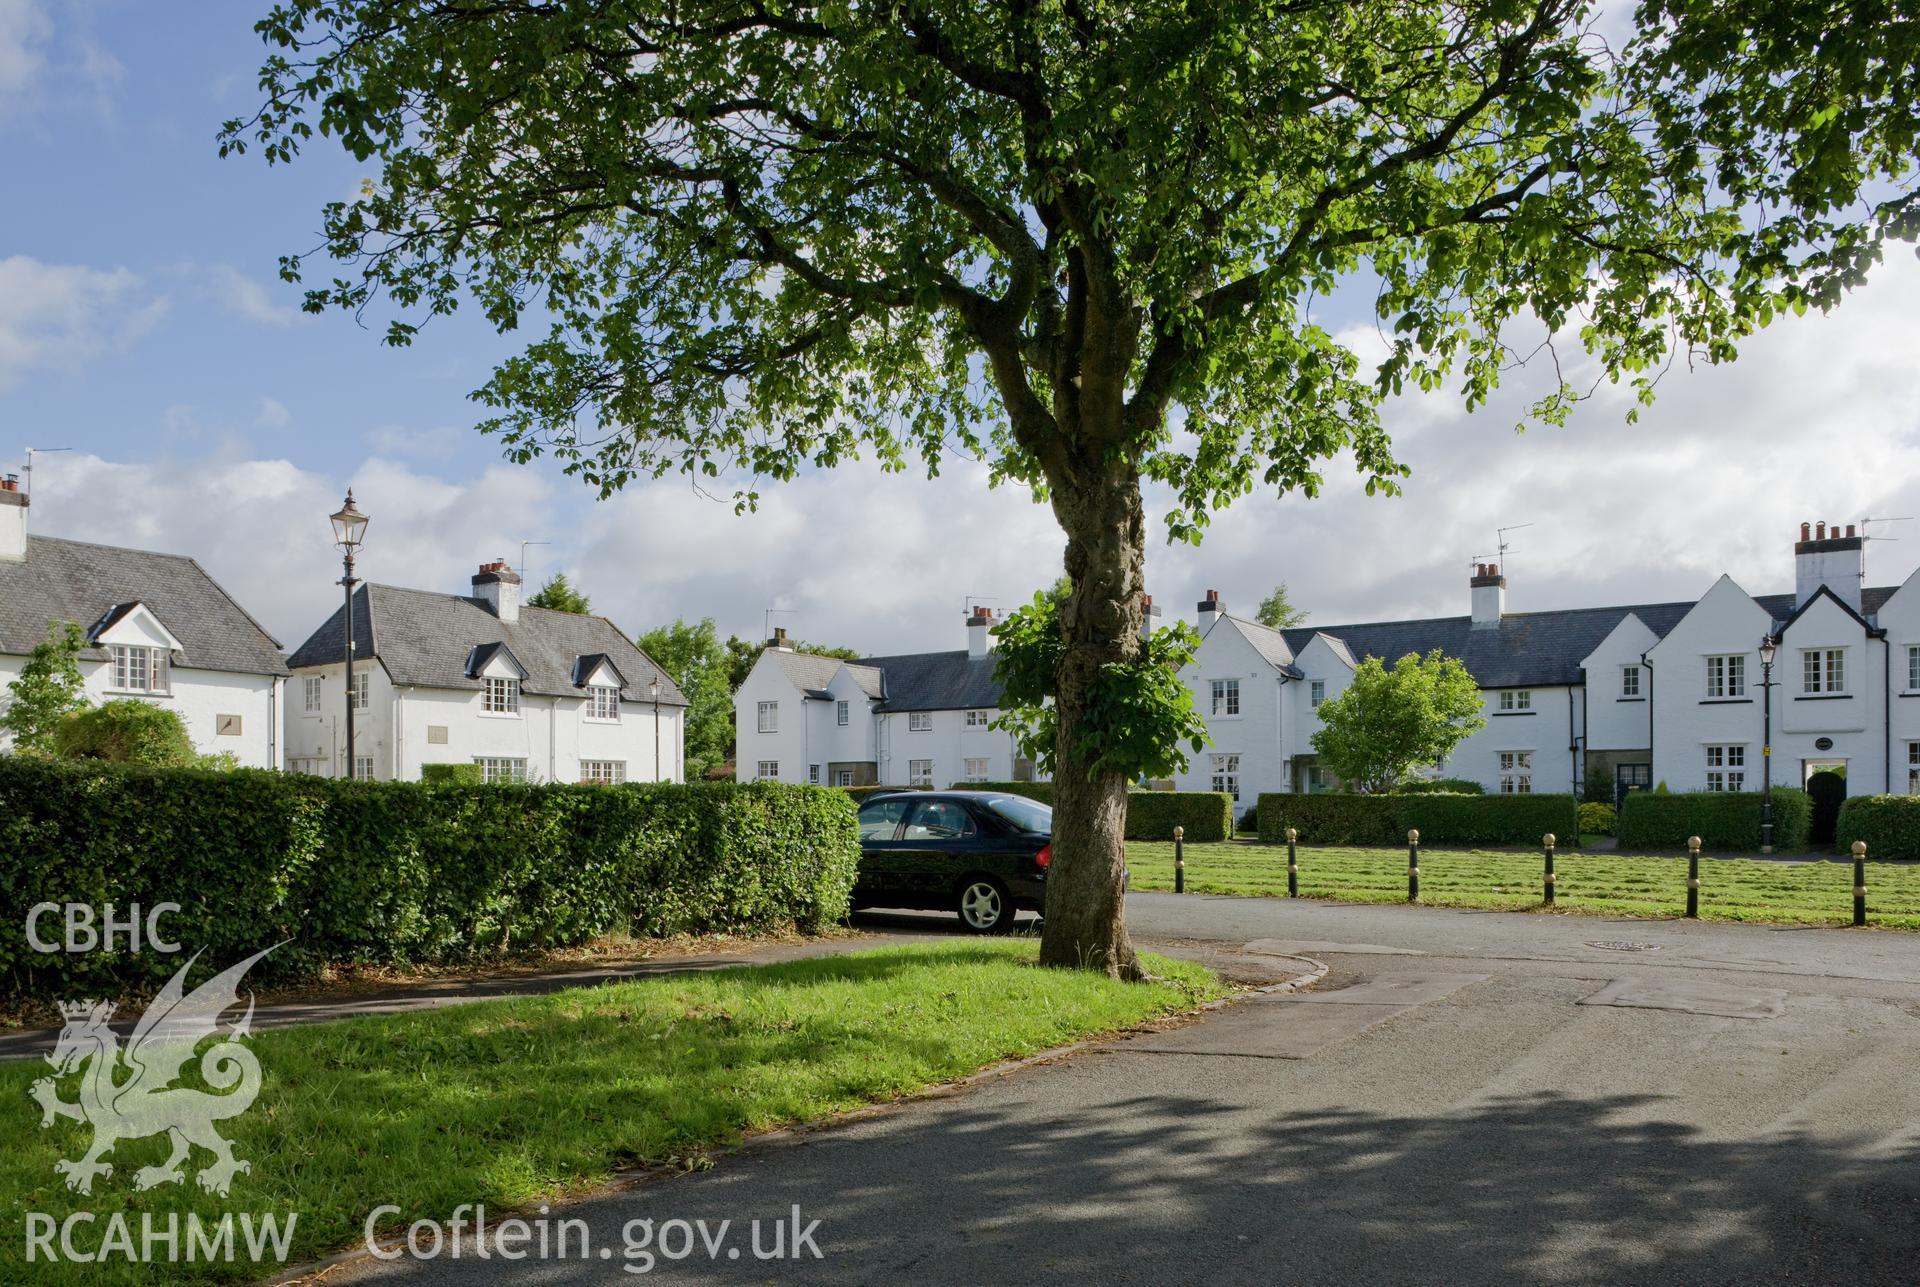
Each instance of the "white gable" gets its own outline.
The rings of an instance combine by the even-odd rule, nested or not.
[[[1752,651],[1772,628],[1773,620],[1730,576],[1722,575],[1707,592],[1658,643],[1648,650],[1648,656],[1656,661],[1665,656],[1685,657],[1691,654]]]
[[[155,647],[173,651],[182,651],[182,646],[178,640],[143,603],[135,602],[119,619],[92,637],[94,642],[102,647],[115,646]]]
[[[1660,639],[1636,614],[1628,613],[1587,657],[1583,658],[1580,664],[1583,669],[1594,672],[1606,666],[1625,664],[1638,658],[1656,645]],[[1588,680],[1593,681],[1595,677],[1590,675]]]
[[[583,686],[592,687],[621,687],[623,678],[607,659],[602,658],[584,679]],[[491,675],[496,673],[490,668],[482,673]],[[496,661],[504,659],[496,657]]]

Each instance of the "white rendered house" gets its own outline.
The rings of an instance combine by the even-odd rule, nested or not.
[[[1434,775],[1472,779],[1491,792],[1584,792],[1590,781],[1607,783],[1615,795],[1665,782],[1672,791],[1760,789],[1768,709],[1760,651],[1763,637],[1775,644],[1771,698],[1772,782],[1796,787],[1818,769],[1845,767],[1851,793],[1920,793],[1920,591],[1913,577],[1903,587],[1863,588],[1865,540],[1854,527],[1803,524],[1795,547],[1795,593],[1753,596],[1724,576],[1697,601],[1516,613],[1505,612],[1506,580],[1496,565],[1479,566],[1470,581],[1470,612],[1459,617],[1275,630],[1229,615],[1214,591],[1198,607],[1203,644],[1182,678],[1193,691],[1214,742],[1176,782],[1181,789],[1228,789],[1246,807],[1261,793],[1329,790],[1337,786],[1319,766],[1312,745],[1318,703],[1344,690],[1360,659],[1439,651],[1462,660],[1481,687],[1487,726],[1464,741]]]
[[[885,785],[946,787],[965,782],[1031,780],[1035,774],[1034,764],[1020,756],[1010,733],[990,728],[1000,715],[1001,685],[994,678],[996,659],[990,649],[991,611],[976,608],[966,619],[966,650],[866,658],[850,662],[795,651],[782,629],[777,631],[736,693],[736,779],[842,786]]]
[[[355,590],[353,634],[355,732],[353,765],[345,763],[344,605],[289,658],[292,675],[286,690],[286,767],[293,771],[381,780],[418,780],[423,764],[477,763],[487,781],[579,782],[684,781],[685,698],[672,680],[613,623],[600,617],[521,606],[521,578],[502,561],[482,565],[467,596],[368,584]]]
[[[6,701],[5,686],[18,676],[32,649],[46,639],[52,623],[73,621],[85,632],[87,644],[79,659],[86,697],[93,703],[132,697],[177,711],[198,753],[230,753],[244,766],[266,768],[279,764],[281,686],[288,671],[278,643],[190,557],[28,535],[29,498],[9,476],[0,480],[0,705]]]

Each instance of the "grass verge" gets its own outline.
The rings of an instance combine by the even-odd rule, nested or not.
[[[165,1139],[122,1141],[110,1154],[115,1170],[86,1197],[66,1191],[54,1162],[82,1155],[91,1137],[87,1126],[63,1118],[44,1131],[28,1086],[49,1071],[41,1061],[0,1063],[0,1188],[12,1227],[0,1245],[0,1279],[10,1283],[183,1283],[243,1281],[269,1275],[274,1264],[26,1264],[26,1214],[94,1213],[74,1238],[81,1251],[98,1249],[113,1213],[124,1213],[138,1240],[143,1215],[217,1222],[223,1213],[298,1213],[289,1264],[358,1244],[366,1213],[385,1203],[402,1209],[380,1227],[395,1232],[419,1217],[445,1222],[462,1203],[484,1203],[493,1213],[591,1189],[625,1166],[697,1166],[705,1151],[737,1142],[747,1132],[804,1122],[962,1077],[983,1067],[1190,1007],[1226,991],[1207,970],[1187,962],[1148,958],[1163,982],[1130,986],[1085,973],[1033,969],[1034,943],[1018,940],[908,946],[805,961],[634,981],[560,993],[271,1031],[251,1038],[264,1078],[254,1107],[220,1128],[251,1168],[222,1200],[188,1182],[134,1192],[135,1170],[165,1161]],[[62,1079],[62,1099],[74,1100],[73,1077]],[[196,1149],[189,1173],[211,1159]]]
[[[1701,862],[1700,916],[1713,920],[1810,925],[1848,924],[1852,914],[1851,863],[1795,863],[1709,858]],[[1564,852],[1556,855],[1557,911],[1648,917],[1679,916],[1684,912],[1687,876],[1685,858],[1633,854]],[[1542,909],[1542,854],[1506,851],[1430,849],[1421,851],[1420,902],[1433,905],[1516,910]],[[1300,896],[1363,903],[1406,902],[1407,850],[1302,846],[1298,851]],[[1227,843],[1186,845],[1186,888],[1191,892],[1254,896],[1285,896],[1287,883],[1285,846]],[[1868,863],[1869,925],[1920,931],[1920,866]],[[1173,847],[1170,843],[1128,842],[1127,851],[1133,889],[1173,889]]]

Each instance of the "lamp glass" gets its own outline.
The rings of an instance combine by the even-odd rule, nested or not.
[[[1770,666],[1775,659],[1777,644],[1772,636],[1765,636],[1760,643],[1758,651],[1762,664]]]
[[[350,491],[341,510],[330,516],[336,542],[342,548],[350,550],[358,547],[362,542],[365,529],[369,521],[369,517],[357,509]]]

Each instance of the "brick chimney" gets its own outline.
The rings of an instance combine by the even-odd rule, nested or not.
[[[969,659],[977,659],[987,657],[991,649],[990,631],[993,623],[992,610],[982,607],[974,607],[966,619]]]
[[[1504,597],[1506,582],[1497,564],[1477,564],[1475,573],[1470,581],[1471,601],[1471,628],[1495,627],[1499,624],[1504,612]]]
[[[789,652],[795,651],[785,628],[775,627],[772,636],[767,642],[767,647],[774,650]]]
[[[1151,595],[1143,594],[1141,597],[1142,617],[1140,632],[1142,640],[1148,639],[1159,626],[1163,610],[1155,604]]]
[[[17,477],[10,474],[0,478],[0,562],[24,562],[26,555],[27,521],[30,502],[28,494],[20,490]]]
[[[1856,612],[1860,611],[1862,582],[1864,577],[1864,538],[1857,533],[1856,525],[1833,523],[1803,524],[1794,547],[1796,570],[1796,607],[1803,605],[1824,586]]]
[[[504,559],[481,564],[472,581],[473,597],[483,600],[498,619],[508,623],[518,622],[522,579]]]
[[[1215,621],[1224,614],[1225,608],[1218,591],[1209,589],[1197,606],[1197,617],[1196,624],[1199,632],[1204,636]]]

